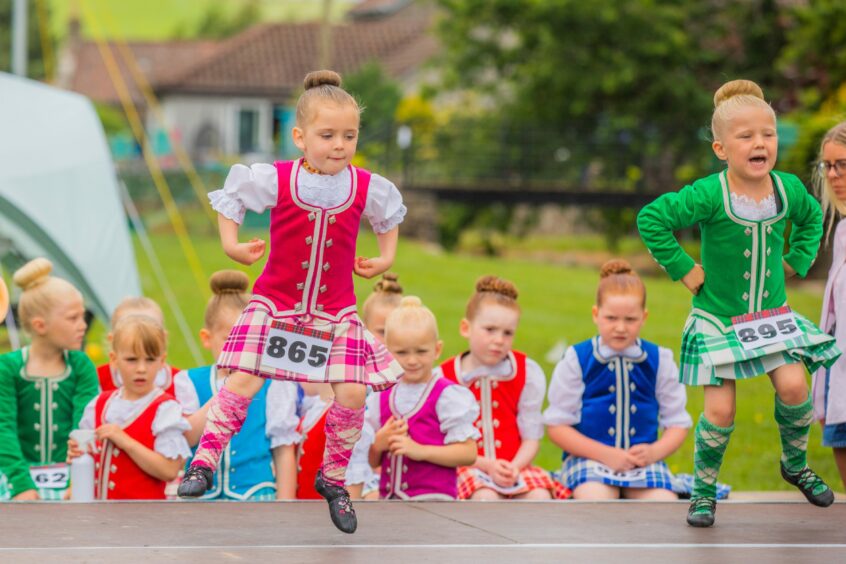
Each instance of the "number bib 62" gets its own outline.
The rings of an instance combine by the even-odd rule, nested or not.
[[[744,350],[753,350],[770,344],[784,341],[795,338],[803,333],[802,329],[798,326],[794,314],[788,305],[782,307],[744,315],[732,318],[732,328]]]
[[[64,489],[68,487],[69,475],[68,464],[52,464],[54,465],[36,466],[30,467],[30,475],[37,488],[52,489]]]
[[[262,356],[261,365],[266,366],[307,376],[316,380],[321,380],[325,375],[332,342],[331,332],[313,330],[286,323],[274,323],[267,335]]]

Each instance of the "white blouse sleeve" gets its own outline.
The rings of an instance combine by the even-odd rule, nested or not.
[[[95,415],[96,403],[99,396],[98,394],[87,404],[80,420],[78,428],[85,430],[93,430],[95,427]]]
[[[403,204],[402,197],[399,191],[393,183],[378,174],[372,174],[368,190],[366,205],[363,213],[368,219],[377,234],[386,233],[401,223],[406,215],[407,209]]]
[[[674,361],[672,351],[663,347],[659,347],[659,367],[656,379],[656,396],[659,406],[659,425],[663,428],[675,427],[680,428],[692,428],[692,418],[686,410],[686,392],[685,387],[679,380],[679,371]]]
[[[243,223],[245,212],[249,210],[260,213],[277,204],[278,184],[277,168],[273,164],[259,163],[248,167],[241,164],[232,165],[222,188],[207,194],[214,210],[239,224]]]
[[[369,464],[369,450],[375,438],[375,433],[370,425],[366,423],[363,425],[361,437],[354,446],[346,472],[345,485],[366,484],[372,475],[373,471]]]
[[[479,406],[472,392],[460,385],[453,385],[444,389],[436,404],[435,408],[440,422],[440,429],[445,435],[444,444],[449,444],[463,442],[469,439],[478,439],[481,435],[479,431],[474,425],[479,415]]]
[[[544,437],[544,429],[541,409],[546,390],[546,380],[543,370],[534,360],[526,358],[526,381],[519,400],[517,422],[522,440],[538,440]]]
[[[290,381],[272,380],[267,391],[266,408],[266,434],[270,441],[272,450],[276,446],[298,444],[301,440],[301,435],[297,431],[299,420],[297,413],[297,383]]]
[[[549,404],[543,415],[543,421],[547,426],[566,425],[576,425],[581,421],[582,398],[584,391],[584,384],[581,367],[574,348],[570,347],[554,369],[549,388],[548,395]]]
[[[174,375],[174,392],[176,400],[180,403],[184,415],[189,415],[195,412],[200,408],[198,395],[192,382],[188,375],[188,370],[183,370]]]
[[[152,432],[155,437],[154,444],[154,450],[170,460],[180,458],[187,459],[191,457],[192,453],[188,443],[184,436],[184,432],[190,429],[190,425],[183,416],[181,404],[174,400],[166,400],[158,406],[152,425]]]
[[[368,395],[366,400],[365,421],[365,425],[369,425],[373,430],[375,437],[375,432],[381,428],[380,398],[382,393],[390,393],[390,391],[384,392],[375,392]]]

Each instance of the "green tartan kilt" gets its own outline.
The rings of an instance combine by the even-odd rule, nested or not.
[[[773,343],[757,349],[745,350],[730,326],[725,331],[713,320],[694,311],[689,316],[683,333],[680,360],[680,382],[689,385],[721,385],[723,379],[741,380],[751,378],[767,373],[783,365],[802,362],[811,373],[823,366],[830,367],[841,354],[835,343],[834,337],[822,332],[813,322],[793,311],[797,324],[804,332],[795,338],[777,343]]]
[[[54,501],[59,501],[63,500],[67,489],[36,488],[41,500]],[[4,502],[11,501],[12,497],[7,478],[1,471],[0,474],[0,502]]]

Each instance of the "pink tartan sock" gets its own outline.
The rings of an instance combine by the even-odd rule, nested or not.
[[[246,417],[248,407],[252,399],[233,392],[223,387],[214,398],[208,410],[207,421],[196,453],[191,464],[208,468],[212,471],[216,470],[221,454],[228,444],[235,433],[239,432]]]
[[[346,470],[354,447],[361,436],[364,419],[365,408],[351,409],[343,406],[335,400],[327,413],[325,424],[326,440],[322,470],[325,480],[332,485],[344,487]]]

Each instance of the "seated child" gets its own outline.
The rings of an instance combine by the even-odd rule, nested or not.
[[[80,429],[94,429],[99,446],[94,454],[96,463],[95,482],[95,497],[100,500],[133,499],[153,500],[166,498],[165,489],[167,482],[176,478],[191,450],[183,434],[189,427],[178,401],[155,385],[155,378],[164,365],[166,354],[166,335],[157,320],[141,315],[130,315],[122,318],[114,328],[110,361],[115,369],[122,373],[122,386],[115,390],[102,392],[87,405],[79,425]],[[71,438],[68,442],[68,461],[83,454]]]
[[[295,495],[295,444],[299,441],[297,409],[297,388],[294,382],[267,380],[250,405],[242,429],[225,448],[213,478],[211,487],[201,499],[222,499],[258,501],[281,499],[293,499]],[[231,330],[250,298],[248,291],[249,279],[242,271],[224,270],[213,274],[209,280],[213,295],[206,307],[204,326],[199,335],[202,343],[217,358]],[[202,408],[188,418],[193,429],[187,434],[192,445],[197,444],[204,426],[210,400],[223,386],[224,378],[220,376],[214,364],[181,372],[176,377],[178,384],[185,377],[188,382],[186,395],[194,397],[193,403],[202,404]]]
[[[602,266],[593,316],[599,335],[569,348],[555,369],[549,389],[549,405],[543,416],[550,439],[563,450],[562,480],[576,499],[629,499],[674,500],[678,497],[672,490],[672,476],[663,460],[682,445],[692,421],[685,409],[686,395],[670,350],[640,339],[639,333],[647,316],[645,286],[626,261],[612,259]],[[659,438],[659,427],[664,429]]]
[[[84,303],[81,293],[67,281],[50,275],[52,264],[45,258],[35,258],[14,273],[14,283],[22,289],[18,305],[18,315],[22,328],[31,338],[30,346],[0,355],[0,500],[30,501],[42,499],[59,500],[65,498],[69,476],[66,460],[67,439],[71,430],[76,428],[85,406],[97,393],[97,380],[95,367],[81,349],[86,328]]]
[[[460,326],[461,335],[468,340],[469,350],[444,362],[440,367],[447,378],[466,387],[472,392],[480,406],[481,413],[476,424],[482,435],[477,442],[479,455],[473,467],[459,468],[459,498],[476,500],[521,499],[537,500],[567,497],[568,493],[558,486],[544,469],[531,465],[544,433],[541,408],[545,393],[546,379],[540,366],[524,354],[511,349],[520,316],[516,287],[511,283],[493,276],[485,276],[477,281],[476,290],[470,299]]]
[[[403,297],[399,307],[388,316],[385,337],[388,349],[404,370],[404,375],[391,390],[372,394],[367,400],[366,421],[372,429],[379,429],[370,451],[371,464],[381,463],[380,497],[384,499],[456,499],[458,495],[456,467],[474,464],[477,455],[475,441],[481,435],[474,425],[479,413],[475,398],[468,390],[442,377],[440,370],[433,369],[442,349],[435,318],[416,296]]]

